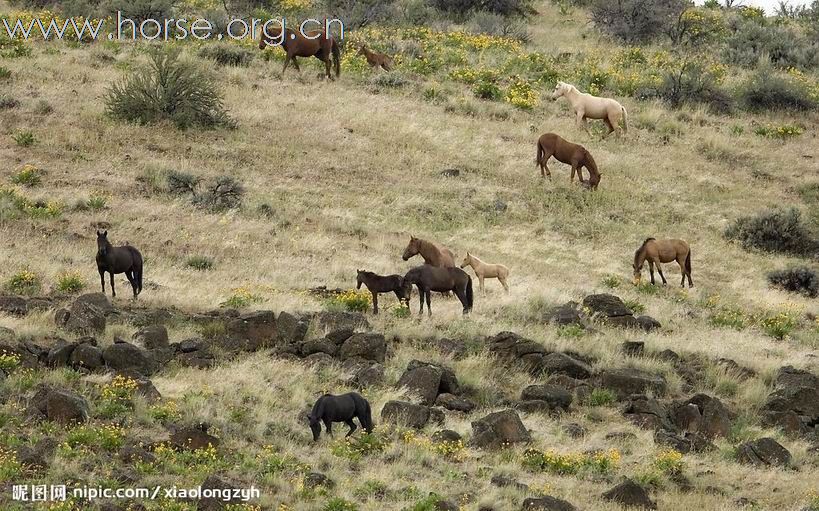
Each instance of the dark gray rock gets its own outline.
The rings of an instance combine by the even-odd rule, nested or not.
[[[320,338],[322,339],[317,339],[305,341],[301,346],[301,355],[305,357],[317,353],[324,353],[330,356],[334,356],[338,349],[337,344],[326,338]]]
[[[382,385],[385,378],[385,371],[384,366],[378,363],[373,363],[373,364],[362,367],[356,371],[351,382],[359,388],[363,388]]]
[[[33,396],[29,401],[29,411],[36,415],[65,425],[85,422],[89,419],[90,413],[88,402],[81,396],[71,391],[52,387],[41,383]]]
[[[463,440],[460,434],[452,430],[439,430],[431,435],[431,441],[438,443],[453,442],[457,442]]]
[[[599,383],[601,387],[606,388],[613,391],[619,399],[624,399],[631,395],[638,394],[643,394],[650,392],[658,397],[665,394],[667,386],[665,378],[661,375],[657,375],[633,368],[623,368],[621,369],[606,369],[600,372],[599,377]]]
[[[209,434],[207,425],[201,424],[197,425],[174,428],[170,435],[170,442],[174,447],[184,450],[195,450],[207,448],[211,446],[215,448],[219,446],[220,442],[219,438]]]
[[[226,324],[227,338],[219,344],[225,349],[231,351],[246,351],[250,352],[272,347],[277,343],[277,325],[275,316],[272,311],[257,311],[242,315]]]
[[[775,440],[769,437],[765,437],[749,442],[744,443],[737,447],[736,458],[739,463],[756,465],[761,466],[786,466],[790,464],[791,458],[790,452]]]
[[[392,400],[386,403],[383,408],[381,414],[381,418],[384,422],[401,425],[417,429],[421,429],[433,420],[439,419],[439,416],[433,416],[432,409],[429,407],[412,403]]]
[[[505,410],[488,415],[472,423],[473,432],[472,445],[479,448],[490,449],[518,443],[531,441],[531,436],[523,424],[518,414],[513,410]]]
[[[356,333],[344,342],[339,351],[338,355],[340,359],[344,360],[355,357],[358,357],[383,364],[386,357],[386,340],[382,334],[374,333]]]
[[[650,498],[646,490],[641,486],[631,480],[626,478],[623,482],[610,489],[602,494],[603,499],[619,503],[622,507],[631,508],[657,509],[656,505]]]
[[[3,314],[17,316],[23,316],[27,314],[28,310],[28,306],[26,301],[23,297],[5,295],[0,297],[0,314]]]
[[[547,403],[549,411],[553,411],[557,410],[568,411],[573,399],[572,394],[560,386],[547,384],[543,385],[531,385],[523,389],[521,397],[521,401],[539,401]]]
[[[83,368],[92,371],[102,368],[104,366],[104,362],[101,350],[94,345],[87,343],[83,343],[76,346],[71,353],[69,361],[70,366]]]
[[[397,383],[397,388],[407,388],[411,394],[420,398],[420,403],[426,405],[430,405],[434,404],[438,395],[441,382],[442,369],[434,366],[422,366],[406,370]]]
[[[156,369],[156,364],[149,354],[144,350],[132,344],[124,342],[115,343],[108,346],[101,352],[106,365],[111,369],[116,371],[129,370],[135,371],[144,376],[150,376]]]
[[[563,353],[555,352],[544,356],[542,362],[541,367],[543,371],[551,375],[558,374],[562,374],[577,379],[588,379],[592,374],[592,369],[585,363],[575,359]]]
[[[468,399],[447,393],[444,393],[437,396],[435,404],[448,410],[468,413],[472,411],[476,408],[476,404]]]
[[[167,348],[169,345],[169,340],[167,328],[163,325],[152,325],[150,326],[144,327],[133,334],[132,338],[135,342],[140,344],[146,349],[150,350]]]
[[[576,507],[567,501],[549,496],[544,496],[542,497],[525,499],[522,506],[522,511],[576,511]]]

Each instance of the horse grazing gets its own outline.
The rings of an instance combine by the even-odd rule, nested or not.
[[[357,289],[360,289],[363,283],[371,293],[373,298],[373,313],[378,315],[378,293],[385,293],[394,292],[400,303],[406,303],[409,307],[409,295],[405,294],[405,289],[402,276],[397,275],[381,276],[369,271],[357,270]]]
[[[367,433],[371,433],[373,429],[370,404],[367,400],[357,393],[353,392],[337,396],[326,394],[317,400],[308,416],[309,425],[312,432],[314,441],[318,441],[321,431],[320,421],[324,423],[327,434],[332,435],[332,422],[344,422],[351,428],[344,437],[348,437],[358,428],[352,419],[357,417],[361,425]]]
[[[283,74],[291,61],[299,73],[300,69],[296,57],[315,57],[324,62],[326,77],[332,80],[331,69],[331,55],[336,77],[340,76],[340,52],[338,44],[335,38],[320,30],[313,30],[303,34],[301,30],[297,31],[289,28],[283,30],[281,26],[269,34],[263,31],[259,45],[259,50],[264,50],[267,45],[281,45],[286,52],[286,56],[282,72]]]
[[[116,297],[114,274],[124,273],[132,287],[135,300],[142,289],[143,265],[143,258],[137,249],[129,245],[113,247],[107,238],[107,231],[98,231],[97,236],[98,251],[96,257],[96,261],[101,280],[102,293],[105,293],[105,272],[110,273],[110,281],[113,297]]]
[[[467,252],[466,256],[459,268],[471,266],[478,277],[480,290],[485,295],[484,278],[497,278],[508,294],[509,290],[506,280],[510,272],[509,268],[501,264],[491,264],[485,263],[476,257]]]
[[[575,112],[577,125],[582,127],[589,135],[590,133],[585,119],[603,119],[609,129],[604,138],[616,130],[622,118],[623,124],[623,133],[627,133],[628,125],[626,108],[614,99],[597,97],[589,94],[580,92],[575,86],[558,80],[551,97],[554,100],[564,96],[568,100]]]
[[[401,257],[405,261],[416,255],[420,254],[427,264],[438,267],[455,267],[455,257],[453,252],[432,242],[411,236],[411,240],[405,249]]]
[[[369,50],[366,45],[362,45],[357,54],[365,57],[370,67],[376,70],[380,68],[386,71],[392,71],[393,61],[394,60],[385,54],[378,52]]]
[[[460,268],[448,267],[436,267],[425,263],[408,271],[404,278],[405,293],[409,296],[412,284],[416,284],[420,297],[420,308],[419,313],[423,314],[424,299],[426,299],[428,313],[431,317],[431,291],[442,292],[454,291],[463,306],[463,314],[467,314],[471,311],[474,301],[471,277]]]
[[[649,237],[635,253],[633,267],[633,284],[638,285],[641,281],[641,273],[644,262],[648,261],[651,278],[651,284],[655,285],[654,272],[655,263],[664,286],[667,282],[662,271],[661,264],[676,261],[680,267],[682,275],[680,287],[684,287],[687,275],[689,287],[693,287],[691,272],[691,250],[685,241],[678,239],[657,240]]]
[[[572,168],[570,182],[574,180],[575,173],[577,173],[581,183],[596,191],[601,178],[595,161],[592,156],[583,146],[569,142],[554,133],[546,133],[540,137],[537,143],[536,165],[540,166],[542,178],[548,176],[551,180],[551,173],[547,165],[548,160],[553,156],[562,163],[570,164]],[[583,179],[582,167],[586,168],[590,175],[588,182]]]

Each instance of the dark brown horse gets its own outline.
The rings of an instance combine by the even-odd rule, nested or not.
[[[648,238],[635,253],[633,267],[633,284],[640,284],[642,267],[647,260],[652,284],[655,284],[654,273],[655,264],[664,286],[667,282],[662,271],[661,263],[677,262],[680,267],[682,275],[680,286],[684,287],[687,276],[689,288],[693,287],[691,261],[691,251],[689,246],[685,241],[678,239],[657,240],[653,238]]]
[[[413,283],[417,286],[420,297],[420,308],[419,313],[423,314],[424,300],[426,299],[428,313],[431,317],[431,291],[442,292],[454,291],[463,306],[463,314],[468,314],[471,310],[474,303],[472,281],[470,276],[460,268],[445,268],[432,266],[427,263],[409,270],[404,278],[405,294],[409,297]]]
[[[406,294],[402,276],[397,275],[381,276],[369,271],[357,270],[357,289],[360,289],[363,283],[371,293],[373,298],[373,313],[378,315],[378,293],[385,293],[394,292],[400,303],[406,303],[408,307],[410,294]]]
[[[300,72],[299,66],[296,57],[315,57],[324,62],[327,78],[333,79],[331,72],[331,56],[332,58],[336,77],[340,76],[340,52],[338,44],[335,38],[327,35],[324,31],[318,30],[308,31],[304,34],[299,30],[288,28],[283,31],[281,27],[269,29],[268,34],[263,31],[258,48],[263,50],[269,45],[275,46],[279,45],[287,52],[282,72],[284,74],[291,60],[296,70]]]
[[[549,158],[553,156],[559,161],[571,165],[571,172],[570,183],[574,180],[575,172],[578,175],[580,182],[593,190],[597,188],[601,178],[596,164],[592,156],[583,146],[569,142],[554,133],[546,133],[540,137],[537,143],[536,165],[540,166],[542,178],[548,176],[551,180],[551,174],[547,165]],[[582,170],[584,165],[589,172],[590,176],[587,184],[583,177]]]
[[[113,247],[107,238],[107,230],[102,232],[98,230],[97,235],[98,251],[96,257],[96,261],[101,280],[102,292],[105,293],[105,272],[110,273],[110,281],[113,297],[116,297],[114,278],[115,274],[124,273],[132,287],[135,300],[142,289],[143,265],[143,258],[137,249],[129,245]]]

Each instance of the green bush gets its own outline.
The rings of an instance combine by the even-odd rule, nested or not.
[[[215,43],[204,46],[198,52],[200,56],[214,61],[221,65],[230,66],[238,66],[247,67],[252,61],[255,54],[250,50],[242,46],[225,42],[226,43]]]
[[[769,273],[767,277],[770,284],[774,286],[790,292],[799,293],[812,298],[819,296],[819,277],[816,272],[809,268],[805,266],[779,270]]]
[[[785,253],[802,256],[814,255],[819,248],[819,244],[807,227],[803,224],[799,210],[792,208],[788,210],[775,209],[762,212],[754,216],[740,217],[725,231],[724,235],[727,239],[737,241],[746,249],[754,249],[776,253]]]
[[[432,6],[440,10],[455,16],[463,18],[470,13],[482,11],[503,16],[524,16],[533,13],[533,0],[528,0],[431,0]]]
[[[335,497],[330,499],[322,509],[322,511],[358,511],[357,506],[353,503],[339,497]]]
[[[79,272],[74,271],[72,272],[66,272],[59,275],[58,278],[56,288],[60,293],[73,294],[80,292],[86,285]]]
[[[17,143],[18,146],[25,147],[33,146],[36,140],[34,133],[29,130],[16,130],[12,135],[13,140]]]
[[[704,65],[697,63],[685,63],[677,70],[669,71],[664,74],[662,82],[658,88],[657,95],[675,109],[687,103],[694,104],[700,103],[708,105],[710,109],[716,113],[728,113],[733,110],[733,98],[725,91],[720,88],[714,75],[706,70]]]
[[[4,287],[11,293],[21,295],[33,295],[39,293],[42,286],[42,282],[40,276],[33,272],[27,269],[18,272],[11,276]]]
[[[167,120],[172,122],[180,129],[196,126],[208,128],[217,127],[232,127],[236,125],[228,115],[224,107],[222,97],[213,78],[188,61],[181,60],[179,50],[153,50],[150,55],[150,63],[109,88],[104,97],[108,114],[115,119],[143,124],[149,124]]]
[[[519,20],[491,12],[480,11],[473,14],[468,24],[469,30],[476,33],[487,34],[493,36],[510,38],[525,42],[529,41],[529,35],[525,23]]]
[[[8,69],[4,67],[0,66],[0,80],[6,80],[11,78],[12,74],[12,72]]]
[[[745,108],[753,111],[772,110],[781,109],[803,111],[811,110],[817,107],[816,101],[811,98],[810,92],[805,85],[775,72],[767,66],[760,66],[749,78],[746,82],[740,85],[738,95]]]
[[[587,399],[587,404],[594,407],[599,406],[608,406],[616,401],[616,396],[613,391],[603,388],[596,388],[592,390]]]
[[[233,177],[225,175],[219,176],[213,181],[208,183],[203,179],[188,173],[176,171],[170,171],[166,177],[169,192],[175,195],[189,195],[193,205],[214,212],[237,208],[241,205],[245,192],[244,186]]]
[[[192,256],[187,259],[186,264],[187,267],[200,271],[204,271],[209,270],[213,268],[214,262],[212,258],[205,256]]]
[[[615,2],[608,0],[596,0],[591,8],[592,21],[602,30],[622,40],[632,42],[644,42],[665,33],[690,5],[687,0],[622,0]]]
[[[755,19],[743,19],[739,17],[733,17],[728,25],[730,31],[725,43],[724,58],[730,63],[746,67],[751,67],[757,64],[760,60],[767,61],[781,68],[795,67],[809,69],[819,65],[819,44],[803,35],[802,32],[787,25],[761,22]]]
[[[41,171],[34,165],[27,164],[15,174],[11,176],[10,181],[15,184],[29,187],[33,187],[39,185],[41,181]]]
[[[479,79],[472,87],[472,91],[475,96],[482,99],[491,100],[498,100],[504,95],[496,83],[490,80],[484,79]]]

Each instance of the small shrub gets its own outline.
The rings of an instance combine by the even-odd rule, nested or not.
[[[18,146],[25,147],[33,146],[36,141],[36,138],[33,132],[29,130],[16,130],[11,136]]]
[[[186,266],[195,270],[202,271],[212,270],[214,264],[214,260],[207,256],[190,256],[186,262]]]
[[[85,283],[79,272],[75,271],[65,272],[58,276],[56,288],[60,293],[73,294],[80,292],[81,290],[85,288]]]
[[[357,312],[365,312],[369,310],[372,305],[372,300],[371,293],[357,290],[348,290],[348,291],[338,294],[329,299],[327,304],[330,309],[338,308],[345,310]]]
[[[557,333],[559,337],[566,338],[577,338],[582,337],[585,333],[585,328],[580,325],[572,324],[574,325],[566,325],[559,328]]]
[[[97,411],[99,415],[105,418],[114,418],[120,416],[133,409],[133,398],[138,388],[138,384],[136,380],[121,375],[117,375],[109,382],[102,387],[100,402]]]
[[[380,73],[371,79],[372,84],[378,87],[395,88],[402,88],[408,84],[408,79],[401,74],[393,71],[388,73]]]
[[[88,209],[96,211],[105,209],[107,206],[107,197],[101,194],[96,194],[91,196],[90,196],[86,203]]]
[[[43,100],[39,100],[36,104],[34,108],[34,113],[38,115],[43,115],[43,116],[51,114],[54,110],[53,106],[50,105],[47,101]]]
[[[358,511],[357,506],[353,503],[339,497],[335,497],[330,499],[322,509],[322,511]]]
[[[244,186],[231,176],[224,175],[217,177],[214,183],[207,187],[202,191],[194,195],[193,200],[193,204],[199,207],[215,212],[236,208],[240,206],[245,192]]]
[[[518,108],[525,110],[530,110],[537,106],[539,101],[539,94],[529,82],[519,77],[514,77],[507,91],[505,97],[506,102]]]
[[[27,269],[20,271],[13,275],[7,282],[5,288],[13,294],[24,295],[32,295],[40,292],[42,285],[41,278],[35,273]]]
[[[221,65],[230,66],[238,66],[247,67],[252,61],[255,54],[248,49],[238,44],[226,43],[213,43],[202,47],[199,51],[199,55],[203,57],[214,61]]]
[[[463,17],[472,12],[481,11],[504,16],[524,16],[532,13],[532,0],[527,0],[432,0],[431,5],[438,9],[452,14],[456,16]]]
[[[12,176],[10,180],[12,183],[24,186],[31,187],[37,186],[41,181],[41,171],[34,165],[27,164],[22,167],[22,169]]]
[[[606,32],[620,39],[631,42],[640,42],[649,40],[664,33],[678,20],[690,4],[684,0],[622,0],[615,2],[607,0],[596,0],[591,7],[591,16],[594,24]]]
[[[602,388],[596,388],[592,390],[587,399],[587,404],[594,407],[599,406],[608,406],[616,401],[616,396],[614,392],[608,389]]]
[[[747,324],[747,318],[745,314],[741,309],[734,307],[724,306],[713,311],[709,317],[709,323],[713,326],[723,328],[731,328],[737,330],[741,330],[745,328]]]
[[[0,368],[4,373],[9,374],[19,367],[21,361],[19,356],[13,353],[9,354],[4,351],[0,351]]]
[[[626,299],[624,302],[625,306],[631,310],[636,315],[644,313],[646,309],[645,305],[636,300]]]
[[[679,452],[673,449],[661,452],[654,460],[654,465],[660,472],[671,475],[681,474],[684,468],[683,455]]]
[[[347,437],[346,439],[335,442],[331,447],[331,451],[335,456],[353,461],[358,461],[367,456],[381,452],[386,448],[386,444],[384,440],[376,434],[364,434],[356,437]]]
[[[206,322],[199,327],[199,332],[202,337],[209,340],[218,339],[223,338],[227,331],[227,327],[223,321],[214,320]]]
[[[214,79],[189,62],[180,60],[178,50],[162,51],[156,50],[151,53],[150,64],[110,87],[104,97],[108,114],[116,119],[143,124],[150,124],[166,120],[173,122],[177,127],[182,129],[194,126],[206,127],[233,127],[234,123],[228,116]]]
[[[261,302],[263,298],[254,294],[246,288],[241,287],[233,290],[231,295],[226,300],[220,304],[222,307],[239,309],[247,307],[254,303]]]
[[[8,69],[4,67],[0,66],[0,80],[7,80],[11,78],[12,74],[12,72]]]
[[[739,87],[738,95],[745,108],[753,111],[776,110],[808,111],[816,108],[817,104],[804,84],[775,72],[768,67],[762,66],[750,76],[748,80]]]
[[[392,314],[394,318],[401,319],[405,319],[411,317],[411,312],[408,306],[402,304],[392,309]]]
[[[719,87],[717,75],[714,71],[699,63],[685,63],[679,69],[666,72],[657,91],[658,95],[674,108],[678,108],[684,104],[707,104],[711,110],[717,113],[727,113],[733,110],[733,98]]]
[[[480,99],[491,100],[499,100],[502,96],[502,92],[499,86],[491,80],[484,79],[480,79],[473,84],[472,89],[473,94]]]
[[[620,287],[622,285],[623,281],[621,277],[613,274],[609,274],[604,276],[602,280],[602,284],[606,287],[613,289]]]
[[[606,474],[611,472],[618,466],[621,456],[618,450],[613,449],[604,452],[569,454],[561,454],[550,450],[545,452],[534,449],[527,449],[523,454],[522,465],[529,470],[559,475],[573,475],[581,472],[589,472],[601,474]]]
[[[429,495],[421,499],[410,506],[404,508],[402,511],[436,511],[443,508],[438,505],[443,501],[442,497],[434,493],[430,493]]]
[[[807,267],[796,267],[794,268],[780,270],[769,273],[767,278],[770,284],[774,286],[790,292],[799,293],[814,299],[819,293],[819,276],[811,269]]]
[[[781,125],[777,126],[771,125],[762,125],[764,126],[759,126],[754,129],[754,134],[767,138],[773,138],[783,140],[799,136],[805,131],[801,126],[791,125]]]
[[[0,447],[0,483],[10,483],[19,479],[24,473],[24,468],[19,460],[17,459],[15,451],[12,449],[7,449],[4,447]]]
[[[796,255],[809,255],[814,253],[819,245],[813,235],[802,222],[799,210],[793,208],[786,211],[776,209],[762,212],[754,216],[738,218],[725,232],[725,237],[730,240],[739,241],[745,249],[754,249],[777,253],[788,253]]]
[[[17,108],[20,104],[19,100],[13,98],[6,95],[0,95],[0,110]]]
[[[795,312],[791,310],[784,310],[774,313],[763,314],[761,317],[757,318],[757,322],[762,331],[774,338],[780,340],[787,338],[798,325],[799,319]]]

